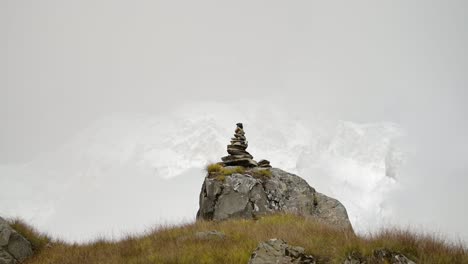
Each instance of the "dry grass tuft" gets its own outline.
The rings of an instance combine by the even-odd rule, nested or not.
[[[43,249],[47,244],[51,242],[51,238],[46,235],[39,232],[34,228],[33,227],[26,224],[26,223],[19,219],[14,219],[10,221],[9,222],[10,226],[19,233],[23,235],[27,240],[31,242],[33,250],[37,252]]]
[[[220,222],[200,221],[191,224],[175,227],[168,227],[160,228],[139,237],[128,237],[118,242],[112,242],[101,240],[84,245],[70,244],[59,242],[53,243],[51,247],[46,247],[25,263],[34,264],[48,264],[59,263],[63,264],[96,263],[108,264],[113,263],[224,263],[247,263],[251,253],[256,247],[259,242],[272,238],[279,238],[283,239],[292,245],[298,245],[304,247],[307,253],[316,256],[323,263],[342,263],[348,254],[354,253],[369,256],[374,249],[385,248],[403,253],[418,263],[468,263],[468,257],[466,249],[460,245],[449,244],[430,236],[424,236],[401,230],[386,230],[367,238],[357,236],[352,233],[340,231],[309,218],[290,215],[273,215],[254,220],[246,220],[240,219]],[[226,235],[226,239],[201,240],[194,236],[195,232],[214,230],[222,232]]]
[[[217,163],[212,163],[214,164],[208,164],[206,167],[206,171],[211,174],[212,173],[218,173],[222,171],[223,167],[221,164]]]
[[[267,169],[254,169],[256,170],[252,170],[251,174],[254,178],[263,179],[267,179],[271,178],[272,174],[271,170]]]
[[[237,166],[238,167],[228,168],[223,168],[223,169],[222,173],[227,176],[230,175],[234,174],[235,173],[244,174],[246,171],[245,167]]]
[[[246,170],[245,168],[241,166],[231,167],[225,167],[222,165],[218,163],[213,163],[215,164],[210,164],[206,166],[206,170],[208,173],[208,177],[215,178],[218,180],[223,181],[225,180],[225,177],[231,175],[235,173],[243,174],[247,171]]]

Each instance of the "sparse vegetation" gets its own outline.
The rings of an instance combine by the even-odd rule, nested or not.
[[[357,254],[365,257],[371,255],[373,250],[384,248],[402,253],[418,263],[468,263],[467,249],[460,245],[447,243],[434,237],[401,230],[386,230],[369,237],[362,237],[337,230],[308,218],[291,215],[272,215],[256,220],[232,220],[219,222],[201,221],[186,225],[175,227],[167,227],[156,229],[141,236],[130,236],[118,242],[107,241],[103,239],[83,245],[52,242],[50,247],[45,247],[25,263],[32,264],[45,264],[64,263],[68,264],[89,263],[115,264],[122,263],[247,263],[251,253],[256,247],[259,242],[272,238],[279,238],[283,239],[292,245],[298,245],[305,248],[307,254],[312,254],[318,258],[320,263],[342,263],[348,254]],[[224,240],[205,240],[197,239],[194,235],[197,231],[217,230],[227,235]],[[38,233],[23,234],[33,241],[42,241],[41,235],[37,238]],[[28,232],[28,228],[21,228],[19,232]]]
[[[256,178],[263,179],[267,179],[271,177],[272,176],[272,172],[268,169],[255,169],[257,170],[252,170],[252,171],[251,175]]]
[[[222,174],[220,174],[216,176],[216,179],[219,181],[223,181],[224,183],[226,176]]]
[[[32,247],[35,252],[37,252],[43,249],[52,240],[47,235],[40,233],[34,228],[28,225],[21,220],[19,219],[14,219],[10,221],[9,222],[10,226],[15,230],[24,236],[27,240],[31,242]]]
[[[234,174],[235,173],[244,174],[246,171],[245,167],[237,166],[236,167],[230,168],[224,168],[223,172],[222,173],[227,176],[228,175]]]
[[[242,174],[246,172],[245,168],[241,166],[231,167],[225,167],[218,163],[213,163],[215,164],[210,164],[206,166],[206,171],[208,172],[209,176],[210,177],[215,178],[219,180],[224,181],[226,176],[236,173]]]
[[[217,163],[212,163],[214,164],[208,164],[206,167],[206,171],[211,174],[213,173],[217,173],[222,172],[220,171],[224,168],[223,167],[221,164]]]

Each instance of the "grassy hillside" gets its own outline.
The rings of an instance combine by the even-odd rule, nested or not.
[[[291,215],[275,215],[256,220],[233,220],[221,222],[199,222],[182,226],[166,228],[159,228],[148,232],[144,235],[127,238],[117,242],[112,242],[101,240],[86,244],[69,244],[58,241],[51,241],[45,236],[39,234],[20,221],[15,221],[13,227],[26,236],[32,242],[36,252],[35,256],[25,262],[29,264],[44,264],[58,263],[62,264],[95,263],[140,263],[247,263],[251,253],[256,247],[259,242],[272,238],[280,238],[292,245],[298,245],[304,247],[307,253],[319,258],[320,263],[342,263],[348,254],[357,252],[365,256],[371,255],[374,249],[384,248],[402,253],[418,263],[468,263],[468,253],[466,249],[459,245],[448,244],[441,240],[429,236],[425,236],[399,230],[386,230],[367,238],[357,236],[351,233],[347,233],[330,228],[313,220]],[[222,232],[227,236],[223,239],[200,239],[195,236],[195,232],[215,230]]]

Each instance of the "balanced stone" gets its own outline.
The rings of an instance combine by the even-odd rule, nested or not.
[[[231,155],[242,155],[244,154],[242,150],[236,149],[228,149],[227,152]]]
[[[263,160],[265,159],[261,160],[258,162],[258,166],[260,167],[267,168],[271,168],[270,162],[267,160]]]

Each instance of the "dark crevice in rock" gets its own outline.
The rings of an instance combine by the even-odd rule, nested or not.
[[[215,197],[213,203],[214,201],[214,205],[216,205],[219,199],[219,198],[222,194],[224,190],[224,185],[222,185],[220,186],[220,190],[219,192],[215,194]]]
[[[218,203],[219,198],[222,194],[224,189],[224,187],[222,184],[220,187],[220,191],[216,193],[214,198],[213,201],[213,211],[208,213],[207,217],[209,220],[213,220],[214,218],[214,214],[216,210],[216,207]]]
[[[248,207],[250,204],[251,209],[250,207],[251,211],[251,215],[253,219],[257,219],[257,216],[255,207],[256,205],[255,206],[255,201],[254,201],[250,199],[249,198]]]
[[[206,187],[207,186],[203,185],[202,190],[203,196],[204,198],[208,197],[207,190],[206,191]]]

